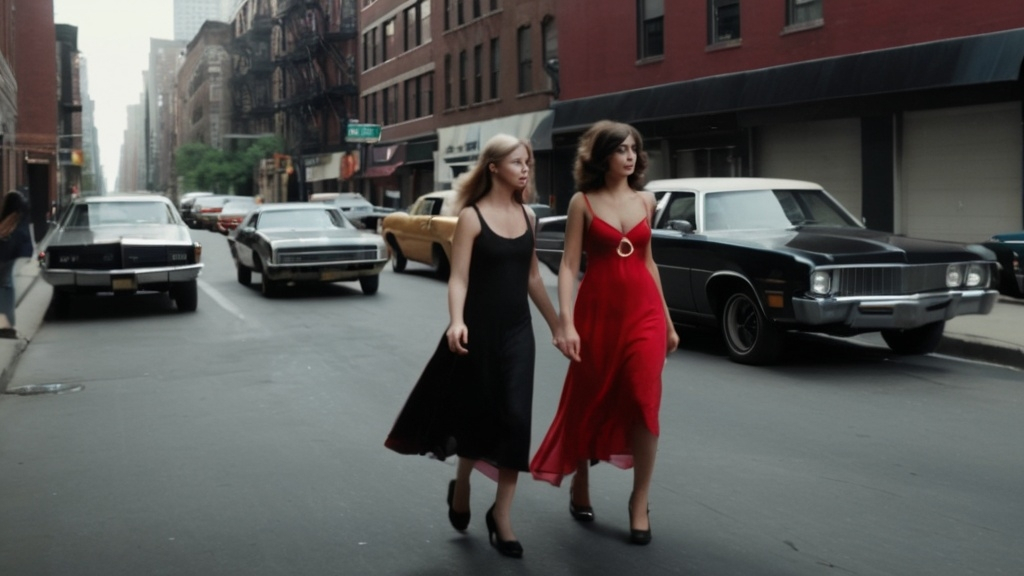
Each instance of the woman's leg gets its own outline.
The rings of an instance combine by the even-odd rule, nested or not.
[[[458,512],[470,512],[470,476],[476,462],[475,460],[461,457],[459,457],[456,472],[456,481],[452,505],[452,509]]]
[[[644,426],[640,425],[634,429],[632,441],[633,446],[634,472],[633,490],[629,504],[631,523],[631,529],[642,530],[649,530],[650,526],[648,512],[648,498],[655,462],[658,438]]]
[[[576,471],[571,482],[570,492],[571,494],[571,503],[578,507],[590,507],[591,505],[589,490],[589,460],[580,460],[577,465]]]
[[[0,327],[15,327],[15,290],[13,280],[13,271],[15,260],[0,263],[0,312],[4,317],[0,322]]]
[[[498,486],[493,511],[493,516],[497,530],[497,536],[504,541],[517,540],[511,527],[510,517],[512,501],[513,501],[519,474],[518,470],[506,468],[498,468]]]

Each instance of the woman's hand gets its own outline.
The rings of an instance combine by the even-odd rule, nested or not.
[[[672,322],[668,320],[667,325],[667,355],[675,351],[678,347],[680,340]]]
[[[560,335],[556,333],[554,340],[555,346],[568,358],[573,361],[579,362],[581,359],[579,354],[580,350],[580,341],[579,334],[571,323],[569,326],[563,327],[559,330]]]
[[[464,324],[451,324],[446,332],[449,349],[454,353],[460,355],[466,355],[470,351],[465,347],[468,343],[468,327]]]

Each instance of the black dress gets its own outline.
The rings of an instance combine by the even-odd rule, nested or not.
[[[490,229],[475,205],[482,229],[473,244],[464,314],[468,330],[467,356],[459,356],[450,351],[444,335],[401,411],[385,443],[386,447],[403,454],[428,454],[442,460],[453,454],[487,463],[497,467],[528,471],[535,349],[528,297],[528,285],[534,242],[527,214],[527,231],[517,238],[504,238]]]

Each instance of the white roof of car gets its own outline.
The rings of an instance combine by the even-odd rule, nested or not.
[[[727,177],[717,178],[685,178],[654,180],[646,184],[645,189],[649,191],[675,191],[682,190],[710,192],[748,190],[783,189],[823,189],[820,185],[812,182],[787,179],[765,178]]]

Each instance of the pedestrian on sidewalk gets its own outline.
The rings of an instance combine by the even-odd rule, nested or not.
[[[27,200],[22,193],[16,190],[11,190],[4,195],[0,212],[0,338],[18,338],[15,326],[15,304],[14,267],[18,258],[28,258],[32,256],[33,246],[30,230],[30,219]]]
[[[458,218],[454,234],[448,294],[450,324],[397,419],[384,445],[400,454],[429,454],[441,461],[453,454],[458,456],[456,478],[447,485],[448,520],[456,530],[465,531],[470,519],[470,474],[475,467],[497,483],[496,498],[485,517],[490,542],[502,555],[519,558],[524,550],[512,531],[510,513],[519,472],[528,472],[535,355],[535,347],[528,296],[538,308],[549,327],[556,347],[561,338],[557,315],[540,275],[535,248],[535,214],[525,205],[529,200],[533,153],[527,141],[500,133],[486,143],[475,167],[456,182]]]
[[[550,428],[531,463],[532,475],[558,487],[566,474],[574,473],[569,496],[569,512],[576,521],[591,522],[595,516],[590,500],[588,468],[591,462],[604,461],[621,468],[633,468],[633,488],[628,501],[630,543],[645,545],[651,541],[648,498],[657,448],[663,367],[666,355],[676,349],[679,340],[670,318],[650,248],[651,224],[656,202],[652,193],[642,191],[647,160],[639,131],[627,124],[605,121],[596,123],[580,139],[574,170],[577,191],[569,201],[564,249],[558,276],[558,299],[565,346],[559,349],[571,360],[558,409]],[[575,296],[577,280],[584,251],[588,268]]]

